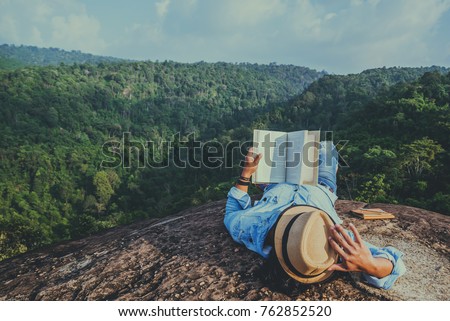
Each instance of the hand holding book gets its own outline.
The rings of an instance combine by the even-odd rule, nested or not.
[[[250,147],[247,154],[245,158],[245,163],[244,168],[242,174],[242,176],[250,178],[250,177],[257,169],[259,162],[260,161],[262,157],[262,153],[256,154],[256,156],[255,157],[254,148]]]
[[[247,154],[245,158],[245,163],[244,168],[241,175],[242,178],[250,180],[250,178],[254,173],[257,169],[259,162],[260,161],[262,157],[262,153],[260,153],[255,156],[253,147],[250,147]],[[236,183],[235,187],[245,192],[249,191],[248,190],[248,186]]]

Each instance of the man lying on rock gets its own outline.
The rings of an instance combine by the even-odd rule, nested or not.
[[[336,199],[336,178],[338,163],[338,153],[331,141],[320,142],[319,159],[319,186],[299,185],[287,183],[269,184],[263,187],[264,193],[261,199],[252,206],[250,197],[247,193],[251,175],[255,172],[262,155],[261,153],[255,156],[251,147],[245,158],[245,165],[241,175],[234,186],[229,190],[224,222],[227,229],[234,240],[267,259],[272,250],[287,275],[302,283],[314,283],[326,280],[334,271],[355,272],[362,272],[363,280],[377,288],[390,289],[398,277],[404,274],[406,270],[402,258],[403,253],[391,246],[380,248],[364,241],[354,226],[350,223],[350,231],[343,228],[334,207]]]

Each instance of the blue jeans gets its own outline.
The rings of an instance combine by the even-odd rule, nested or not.
[[[335,145],[330,141],[320,141],[319,160],[319,164],[318,183],[322,185],[326,185],[328,187],[336,194],[337,189],[336,176],[338,165],[338,153]]]

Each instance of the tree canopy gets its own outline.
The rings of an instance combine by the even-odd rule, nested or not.
[[[163,164],[174,156],[166,153],[162,141],[170,141],[175,150],[194,149],[192,137],[212,148],[238,142],[251,141],[253,128],[289,130],[314,129],[333,132],[335,142],[348,140],[340,154],[349,167],[340,169],[338,197],[372,202],[378,201],[408,204],[450,214],[449,142],[450,118],[450,75],[445,68],[380,68],[348,76],[330,75],[299,66],[217,63],[138,62],[98,61],[89,65],[74,58],[47,67],[37,58],[27,62],[22,56],[11,55],[0,60],[5,67],[0,73],[0,260],[51,243],[91,234],[107,228],[151,217],[161,217],[188,207],[224,197],[240,170],[238,157],[221,164],[209,159],[198,167],[169,166],[162,168],[141,165],[150,162]],[[236,155],[235,151],[217,149],[215,156],[221,157]],[[114,158],[120,148],[124,151],[120,159]],[[64,51],[53,50],[55,54],[71,55]],[[148,147],[148,155],[142,154],[142,147]],[[59,60],[50,55],[47,59]]]
[[[241,139],[251,132],[250,126],[256,115],[268,111],[272,105],[298,94],[323,74],[304,67],[248,64],[206,63],[184,64],[167,61],[163,62],[136,62],[62,65],[54,66],[17,68],[0,72],[0,134],[0,156],[2,160],[0,167],[0,259],[5,257],[57,241],[94,233],[102,229],[143,218],[163,216],[186,207],[220,197],[232,176],[232,169],[184,168],[138,168],[143,156],[133,151],[124,154],[123,164],[131,165],[110,169],[100,166],[105,159],[103,148],[104,143],[121,141],[127,132],[132,144],[143,144],[150,140],[156,144],[162,141],[185,140],[192,134],[199,140],[226,143],[232,139]],[[156,160],[167,157],[155,148],[150,156]]]

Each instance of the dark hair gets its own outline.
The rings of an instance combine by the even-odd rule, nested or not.
[[[280,283],[282,280],[283,282],[291,278],[284,270],[279,262],[274,250],[272,250],[269,255],[268,259],[264,260],[261,271],[262,271],[264,281],[268,283]]]
[[[269,255],[268,259],[266,259],[262,265],[261,270],[261,278],[263,281],[271,290],[283,293],[289,296],[297,294],[302,292],[311,285],[306,284],[302,284],[298,282],[289,276],[284,270],[279,262],[274,250],[272,250]]]

